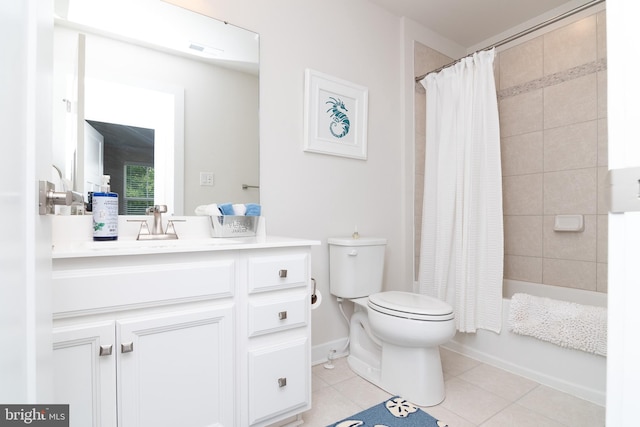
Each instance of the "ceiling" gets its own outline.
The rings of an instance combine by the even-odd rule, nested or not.
[[[108,123],[90,120],[85,120],[92,126],[104,137],[104,146],[105,150],[111,150],[120,152],[122,156],[133,153],[144,153],[153,164],[155,132],[153,129],[149,129],[131,126]],[[135,157],[140,159],[140,154]]]
[[[399,16],[405,16],[465,48],[483,48],[476,45],[527,22],[530,27],[588,2],[590,0],[368,0]]]

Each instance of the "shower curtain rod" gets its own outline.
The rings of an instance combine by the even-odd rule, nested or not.
[[[541,23],[515,34],[500,41],[477,51],[476,52],[489,50],[506,44],[547,26],[594,6],[604,2],[607,0],[592,0],[591,2],[584,4]],[[472,53],[426,73],[422,75],[415,77],[415,81],[418,82],[424,79],[427,75],[439,72],[446,68],[455,65],[463,59],[472,55]]]

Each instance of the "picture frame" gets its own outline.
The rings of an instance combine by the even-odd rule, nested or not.
[[[346,157],[363,160],[367,160],[367,127],[368,105],[368,88],[331,76],[309,69],[305,69],[305,104],[304,127],[304,151]]]

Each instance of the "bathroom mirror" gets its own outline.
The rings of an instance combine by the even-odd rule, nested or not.
[[[140,214],[139,204],[168,204],[170,213],[192,215],[196,206],[211,203],[259,203],[259,129],[258,125],[259,79],[259,38],[257,34],[159,0],[56,0],[54,36],[54,164],[76,190],[84,193],[98,190],[101,174],[111,174],[111,189],[120,194],[120,214]],[[145,171],[144,195],[131,189],[140,180],[139,171]]]

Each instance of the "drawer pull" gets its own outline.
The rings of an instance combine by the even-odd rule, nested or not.
[[[122,343],[121,346],[121,352],[124,353],[128,353],[133,351],[133,342],[128,342],[130,343]]]
[[[278,313],[279,320],[286,320],[287,318],[287,311],[282,311]]]
[[[286,278],[287,276],[287,271],[286,269],[283,269],[279,270],[279,277],[282,278]]]
[[[278,386],[281,388],[286,386],[287,385],[287,381],[286,377],[283,377],[278,379]]]
[[[102,345],[104,346],[100,346],[99,352],[99,356],[108,356],[112,354],[113,345]]]

